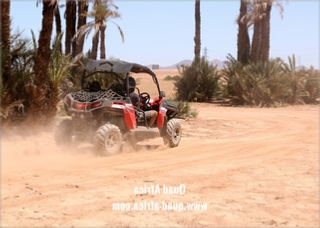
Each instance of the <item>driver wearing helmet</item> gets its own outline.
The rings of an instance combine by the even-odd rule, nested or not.
[[[129,77],[129,84],[130,86],[129,91],[130,95],[129,95],[133,105],[136,107],[139,107],[140,102],[140,98],[138,94],[134,92],[136,84],[136,82],[134,78],[130,76]],[[148,126],[152,128],[157,118],[158,114],[159,113],[155,110],[147,110],[149,111],[145,111],[145,115],[148,120]]]

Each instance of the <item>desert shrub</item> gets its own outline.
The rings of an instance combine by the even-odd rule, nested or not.
[[[316,103],[316,99],[319,98],[320,87],[319,80],[320,75],[319,70],[315,70],[312,66],[309,70],[303,69],[297,70],[296,67],[295,56],[293,55],[292,57],[288,57],[288,64],[283,62],[283,69],[289,77],[290,84],[290,88],[287,102],[294,104],[303,104],[308,103],[306,104]]]
[[[176,100],[188,101],[205,102],[211,101],[215,94],[219,86],[219,82],[220,74],[216,66],[214,66],[208,62],[205,58],[201,58],[198,62],[194,60],[190,66],[182,66],[178,69],[181,76],[174,83],[175,88],[177,92],[176,93]]]
[[[247,77],[247,83],[251,83],[250,84],[252,88],[249,94],[253,105],[257,105],[260,107],[265,107],[276,106],[286,101],[286,97],[288,97],[288,90],[290,85],[290,81],[288,81],[288,76],[282,69],[282,63],[277,60],[270,60],[266,62],[259,62],[255,64],[253,63],[249,65],[245,68],[245,74]]]
[[[304,80],[302,81],[303,87],[303,91],[301,96],[304,102],[308,104],[318,103],[317,102],[317,100],[320,96],[320,71],[318,70],[316,70],[312,67],[308,70],[301,69],[301,74],[304,75]]]
[[[11,58],[11,73],[10,80],[4,85],[0,80],[1,96],[1,115],[2,126],[6,126],[21,123],[25,120],[26,114],[29,110],[32,101],[30,93],[34,92],[35,85],[34,84],[34,62],[37,51],[37,43],[34,35],[32,31],[32,38],[24,38],[19,34],[12,36],[10,52]],[[46,115],[53,118],[56,114],[57,109],[56,107],[60,99],[58,94],[62,93],[61,84],[66,78],[70,76],[70,70],[73,65],[70,55],[64,55],[59,52],[59,46],[61,42],[61,36],[57,36],[53,42],[50,61],[48,71],[47,85],[48,91],[46,95],[48,107]]]
[[[33,72],[35,52],[36,51],[35,44],[34,34],[32,33],[33,36],[32,39],[24,37],[23,38],[19,32],[18,34],[14,34],[11,38],[10,50],[11,60],[11,74],[9,80],[5,83],[0,79],[1,101],[1,114],[0,112],[2,126],[6,126],[15,124],[19,123],[24,120],[26,108],[25,107],[28,99],[29,101],[29,96],[25,85],[33,82],[34,72]],[[8,54],[2,53],[3,61],[7,58]],[[2,49],[2,44],[0,44],[0,48]]]
[[[178,109],[178,112],[176,117],[183,117],[181,118],[188,117],[192,117],[196,118],[198,115],[198,111],[196,109],[192,109],[190,104],[189,102],[174,100],[176,99],[170,99],[168,100],[175,104],[176,104]]]
[[[164,79],[164,81],[176,81],[180,79],[180,75],[170,76],[172,75],[167,75]]]
[[[280,59],[272,59],[265,62],[249,63],[248,65],[244,66],[236,60],[230,55],[228,57],[227,67],[223,71],[223,78],[226,82],[225,86],[226,94],[231,97],[231,105],[250,105],[262,107],[278,106],[284,103],[291,104],[295,104],[314,103],[319,96],[319,71],[313,69],[307,70],[296,70],[295,65],[295,56],[288,58],[289,62],[288,64]]]
[[[223,70],[224,77],[227,82],[226,89],[231,98],[231,105],[250,105],[262,107],[275,106],[283,102],[283,99],[288,96],[288,88],[290,87],[288,77],[283,70],[280,62],[276,60],[272,60],[265,62],[252,63],[248,65],[244,66],[229,55],[229,61],[226,69]]]

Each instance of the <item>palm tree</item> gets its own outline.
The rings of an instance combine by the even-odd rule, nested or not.
[[[84,25],[86,24],[86,15],[88,11],[88,2],[83,0],[78,0],[78,20],[77,31]],[[76,55],[77,55],[83,52],[84,40],[84,36],[81,36],[77,38],[77,44]]]
[[[66,3],[65,20],[66,18],[66,29],[65,48],[65,54],[67,55],[70,53],[72,53],[73,57],[75,55],[76,43],[75,41],[72,41],[72,39],[76,32],[76,1],[72,0],[67,0]]]
[[[282,17],[283,8],[280,0],[246,0],[248,5],[250,9],[247,14],[242,17],[241,20],[246,20],[248,24],[248,27],[252,25],[254,26],[250,59],[253,62],[262,61],[266,61],[269,59],[270,41],[270,16],[272,5],[276,5],[278,9],[281,16]]]
[[[252,21],[248,21],[249,25],[253,24],[254,28],[253,29],[253,34],[251,50],[250,56],[250,60],[253,62],[257,62],[261,59],[259,59],[260,55],[262,38],[262,21],[265,16],[265,10],[266,6],[265,1],[268,1],[266,0],[255,0],[251,1],[251,10],[248,15],[245,15]]]
[[[47,85],[48,75],[48,68],[50,60],[51,51],[50,46],[53,25],[54,9],[54,5],[55,1],[51,0],[51,2],[43,0],[42,2],[43,6],[42,16],[42,28],[40,32],[38,44],[37,55],[35,59],[35,63],[34,70],[35,74],[34,79],[34,84],[27,86],[30,94],[30,109],[28,113],[28,119],[29,123],[33,123],[36,125],[40,125],[48,123],[47,120],[46,115],[50,106],[50,105],[47,99],[48,89]]]
[[[57,113],[57,107],[59,102],[61,98],[62,90],[61,91],[62,84],[66,84],[67,81],[65,79],[72,76],[71,73],[71,69],[75,66],[74,63],[75,60],[73,59],[71,54],[65,55],[58,50],[62,40],[62,33],[54,38],[51,53],[49,66],[48,81],[47,79],[48,87],[48,94],[47,92],[48,103],[49,103],[46,115],[47,121],[53,120]]]
[[[11,63],[10,56],[10,27],[11,23],[10,18],[10,1],[1,1],[1,6],[0,4],[1,10],[1,45],[3,49],[1,50],[5,53],[5,57],[2,78],[3,79],[2,84],[6,84],[10,78],[11,70],[11,66],[10,61]]]
[[[262,61],[266,61],[269,59],[270,43],[270,17],[272,6],[275,5],[278,10],[278,11],[282,19],[283,17],[283,7],[281,3],[281,0],[268,0],[267,3],[265,13],[265,17],[263,18],[262,25],[262,34],[261,49],[260,58]],[[286,2],[289,0],[285,0]]]
[[[245,0],[240,0],[240,14],[238,18],[237,17],[238,31],[238,40],[237,45],[238,49],[237,56],[237,60],[243,64],[247,64],[249,60],[250,56],[250,39],[249,37],[247,24],[248,24],[247,20],[243,17],[247,14],[247,1]]]
[[[58,37],[61,33],[62,34],[61,18],[59,8],[58,2],[56,2],[54,8],[54,14],[56,29],[56,34]],[[59,50],[61,54],[62,52],[62,46],[60,42],[59,46]]]
[[[117,12],[118,7],[114,5],[112,1],[106,1],[96,0],[94,5],[93,10],[86,14],[87,17],[94,19],[94,20],[89,22],[82,26],[77,32],[74,37],[78,37],[86,36],[94,29],[92,44],[92,54],[91,58],[96,60],[97,55],[99,40],[99,34],[100,36],[100,58],[103,59],[105,58],[105,31],[107,22],[112,22],[117,26],[121,36],[123,43],[124,41],[124,35],[122,30],[119,25],[112,21],[110,21],[110,18],[114,19],[122,17],[118,11]],[[117,10],[111,10],[110,7],[113,7]]]
[[[201,22],[200,5],[200,0],[195,0],[195,35],[194,39],[195,45],[194,52],[195,56],[195,60],[201,61],[200,60],[201,42]]]
[[[264,61],[268,61],[269,59],[270,41],[270,17],[272,5],[272,3],[268,2],[266,5],[265,10],[265,14],[261,22],[261,36],[262,38],[260,47],[260,51],[259,60]]]
[[[32,39],[23,37],[21,33],[13,34],[11,35],[10,40],[11,48],[10,46],[11,66],[11,73],[9,82],[5,86],[1,88],[1,108],[2,116],[0,113],[1,123],[2,127],[6,127],[13,124],[21,123],[24,119],[25,110],[24,108],[28,101],[28,95],[26,92],[26,87],[25,85],[32,82],[34,76],[33,72],[34,66],[34,60],[36,52],[36,41],[34,37],[34,33],[31,31],[32,35]]]
[[[260,53],[261,49],[262,33],[262,24],[260,19],[256,19],[254,22],[253,36],[252,40],[252,44],[250,56],[250,60],[253,62],[258,62],[259,60]]]

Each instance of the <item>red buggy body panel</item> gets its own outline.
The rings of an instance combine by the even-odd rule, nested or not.
[[[159,106],[158,114],[157,123],[157,127],[162,128],[164,125],[164,120],[167,110],[166,108]]]
[[[125,123],[128,129],[132,130],[132,129],[136,128],[137,125],[135,115],[134,106],[131,104],[129,104],[121,102],[114,102],[111,104],[111,108],[114,108],[123,109]]]
[[[123,109],[124,113],[124,117],[127,128],[131,130],[135,128],[136,128],[137,125],[135,115],[134,106],[131,104],[126,104],[126,107]]]

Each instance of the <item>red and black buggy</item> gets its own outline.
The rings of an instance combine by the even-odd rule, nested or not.
[[[123,142],[130,142],[134,147],[139,141],[156,137],[162,137],[165,144],[171,147],[177,147],[181,139],[181,125],[179,121],[174,118],[178,113],[178,109],[176,105],[169,101],[164,99],[166,93],[160,90],[159,84],[155,73],[147,67],[139,64],[116,60],[89,60],[84,69],[81,79],[81,90],[68,93],[63,100],[66,113],[72,118],[63,120],[58,124],[55,136],[56,144],[63,146],[76,146],[82,142],[86,142],[93,143],[96,150],[103,154],[115,154],[121,151]],[[140,104],[138,107],[133,105],[129,96],[129,92],[132,87],[129,82],[129,78],[136,73],[145,73],[151,76],[157,88],[159,96],[152,99],[147,91],[141,93],[137,85],[133,89],[137,90],[140,97]],[[154,126],[148,126],[145,112],[149,110],[156,110],[158,115]]]

